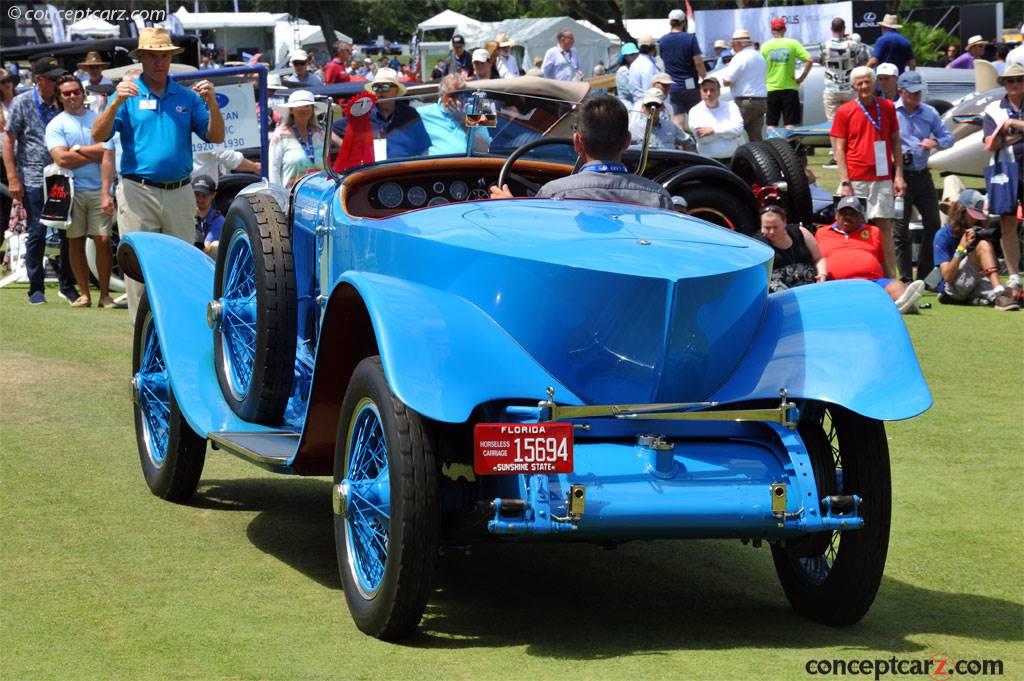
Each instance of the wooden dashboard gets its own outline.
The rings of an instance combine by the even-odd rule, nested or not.
[[[500,158],[446,158],[418,160],[379,166],[352,173],[343,180],[341,187],[343,205],[347,214],[357,217],[380,219],[411,210],[451,203],[489,198],[489,188],[495,184],[504,160]],[[543,161],[520,160],[514,165],[515,174],[538,185],[571,173],[571,166]],[[526,187],[510,178],[509,186],[515,196],[527,196]]]

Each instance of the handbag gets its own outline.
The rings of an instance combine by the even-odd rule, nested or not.
[[[997,151],[989,165],[985,169],[986,190],[988,195],[988,212],[997,215],[1015,215],[1021,180],[1019,167],[1014,157],[1012,147],[1007,146]]]
[[[67,229],[71,224],[71,214],[74,191],[74,184],[72,172],[55,164],[49,164],[44,170],[44,203],[40,215],[40,222],[44,225],[58,229]]]

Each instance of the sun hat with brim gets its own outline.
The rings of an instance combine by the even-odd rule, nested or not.
[[[169,34],[166,29],[157,27],[144,27],[139,35],[138,42],[136,49],[130,52],[128,56],[135,57],[139,51],[156,52],[169,52],[172,56],[184,52],[184,48],[180,47],[174,45]]]
[[[664,72],[659,72],[653,76],[651,81],[652,85],[657,84],[663,84],[672,85],[674,84],[671,76]]]
[[[77,67],[105,66],[109,66],[111,62],[103,61],[98,51],[89,51],[84,61],[78,63]]]
[[[42,57],[37,59],[32,62],[32,70],[33,76],[37,77],[41,76],[49,79],[54,80],[68,73],[52,55]]]
[[[744,29],[738,29],[732,34],[731,41],[745,41],[749,42],[751,39],[749,31]]]
[[[648,34],[644,34],[639,37],[637,41],[638,46],[642,47],[645,46],[652,47],[657,45],[657,41],[653,35]]]
[[[630,42],[623,45],[620,53],[622,57],[638,54],[639,50],[635,43]]]
[[[327,110],[327,103],[315,100],[313,94],[307,90],[295,90],[289,94],[287,101],[274,105],[274,109],[283,116],[287,115],[290,109],[306,106],[313,106],[316,115],[323,115]]]
[[[724,49],[722,50],[728,49],[728,43],[723,39],[719,39],[714,42],[713,48],[716,49]]]
[[[289,57],[289,63],[297,61],[301,61],[305,62],[309,60],[309,55],[305,50],[297,49],[292,51]]]
[[[997,77],[997,81],[1000,85],[1004,85],[1005,78],[1016,77],[1020,77],[1024,76],[1024,65],[1017,63],[1013,63],[1008,66],[1002,74]]]
[[[985,210],[985,196],[979,191],[972,189],[965,189],[959,195],[958,202],[965,208],[968,215],[975,220],[984,220],[989,217]]]
[[[644,92],[642,103],[643,105],[654,104],[664,105],[665,95],[659,88],[651,88]]]
[[[836,211],[837,213],[845,209],[853,210],[862,215],[863,214],[863,210],[860,199],[854,196],[846,196],[839,200],[836,206]]]
[[[902,28],[902,25],[898,23],[898,16],[894,14],[886,14],[883,19],[879,24],[881,26],[892,29],[898,29]]]
[[[966,46],[967,50],[976,45],[988,46],[989,42],[980,35],[972,35],[968,40]]]
[[[497,34],[496,41],[499,47],[511,47],[515,45],[515,41],[511,39],[509,34],[504,32]]]
[[[364,88],[368,92],[373,92],[373,85],[381,83],[388,83],[396,86],[399,90],[399,96],[406,94],[406,87],[398,79],[398,74],[394,69],[388,68],[380,68],[374,76],[372,81],[367,83]]]

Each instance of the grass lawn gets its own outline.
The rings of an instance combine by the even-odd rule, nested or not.
[[[190,506],[165,503],[150,494],[140,472],[129,399],[130,333],[126,311],[67,308],[52,291],[48,306],[28,307],[23,286],[0,291],[0,679],[649,679],[805,679],[808,659],[865,658],[923,659],[933,655],[1004,660],[1006,678],[1024,678],[1024,579],[1021,481],[1024,475],[1020,401],[1024,370],[1021,348],[1024,314],[938,305],[906,320],[936,402],[931,410],[912,421],[888,424],[894,492],[892,537],[886,574],[873,609],[860,624],[840,630],[819,626],[793,615],[777,582],[768,549],[743,546],[737,541],[637,542],[609,552],[587,545],[490,546],[443,556],[435,591],[418,634],[402,644],[385,644],[358,633],[348,616],[335,565],[328,480],[278,477],[218,452],[209,453],[198,495]],[[857,348],[834,348],[846,361],[857,363]]]

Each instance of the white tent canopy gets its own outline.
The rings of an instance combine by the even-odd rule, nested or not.
[[[286,13],[252,12],[212,12],[192,13],[182,6],[174,13],[182,23],[183,28],[187,31],[238,28],[273,28],[276,23],[282,21],[287,22],[290,16]]]
[[[508,33],[515,43],[513,51],[526,69],[531,67],[535,57],[543,57],[547,50],[556,45],[556,36],[559,30],[566,28],[573,31],[581,69],[588,77],[599,60],[607,66],[616,58],[621,41],[615,36],[565,16],[540,18],[510,19],[498,22],[479,22],[449,9],[417,25],[421,36],[427,31],[446,29],[464,36],[467,49],[471,50],[482,46],[489,40],[493,40],[500,32]],[[421,47],[440,45],[446,53],[448,44],[431,43],[422,43]]]
[[[119,28],[94,15],[89,16],[74,23],[68,27],[68,36],[100,36],[117,37],[119,34]]]

